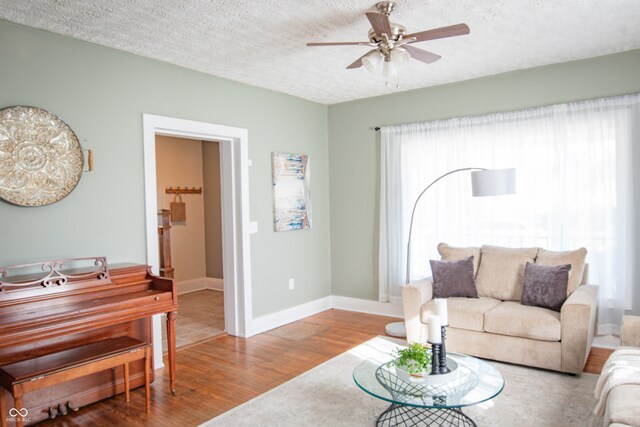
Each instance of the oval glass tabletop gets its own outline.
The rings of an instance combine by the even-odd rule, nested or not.
[[[477,404],[493,398],[501,392],[504,387],[504,379],[501,373],[484,361],[473,357],[455,353],[447,353],[447,360],[453,360],[458,366],[456,370],[444,375],[430,375],[423,378],[408,377],[397,372],[391,361],[383,364],[366,359],[353,370],[353,379],[359,387],[370,395],[394,404],[405,405],[424,408],[458,408]]]

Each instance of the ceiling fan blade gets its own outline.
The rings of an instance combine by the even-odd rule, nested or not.
[[[419,48],[409,45],[404,45],[403,48],[407,50],[411,56],[413,58],[422,62],[429,64],[439,60],[441,56]]]
[[[466,24],[463,23],[450,26],[433,29],[415,33],[405,35],[404,38],[415,38],[416,40],[410,43],[420,42],[424,41],[469,34],[470,30]]]
[[[307,43],[307,46],[334,46],[353,45],[364,45],[368,46],[372,44],[369,42],[310,42],[312,43]]]
[[[371,12],[367,12],[366,15],[374,30],[378,36],[382,36],[383,33],[390,37],[392,36],[392,32],[390,24],[388,15],[380,13]]]
[[[396,47],[402,46],[408,44],[408,43],[412,43],[416,41],[416,38],[414,37],[410,38],[403,38],[397,42],[395,44]]]
[[[354,62],[347,67],[345,68],[349,69],[353,69],[361,67],[363,65],[362,60],[365,56],[373,52],[377,51],[377,49],[374,49],[370,51],[363,55]]]

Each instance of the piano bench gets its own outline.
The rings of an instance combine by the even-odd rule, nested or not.
[[[23,422],[22,409],[22,401],[24,394],[119,366],[124,366],[124,377],[126,402],[130,401],[129,363],[135,361],[143,359],[145,367],[145,388],[146,412],[150,413],[150,376],[151,344],[126,336],[99,341],[74,348],[13,363],[0,367],[0,385],[12,394],[18,415],[6,414],[6,407],[4,391],[0,389],[0,408],[1,426],[6,427],[7,415],[15,418],[17,427],[22,427]]]

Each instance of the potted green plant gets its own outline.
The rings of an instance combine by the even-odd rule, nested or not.
[[[401,376],[422,377],[428,375],[431,370],[431,349],[428,344],[414,343],[406,348],[397,348],[394,352],[395,359],[391,365],[396,367],[397,371]]]

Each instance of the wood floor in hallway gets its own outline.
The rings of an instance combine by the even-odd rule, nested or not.
[[[179,295],[179,313],[176,323],[176,347],[181,348],[224,334],[224,293],[216,290],[207,289]],[[163,320],[162,324],[163,352],[167,353],[167,346],[165,328],[165,323]]]

